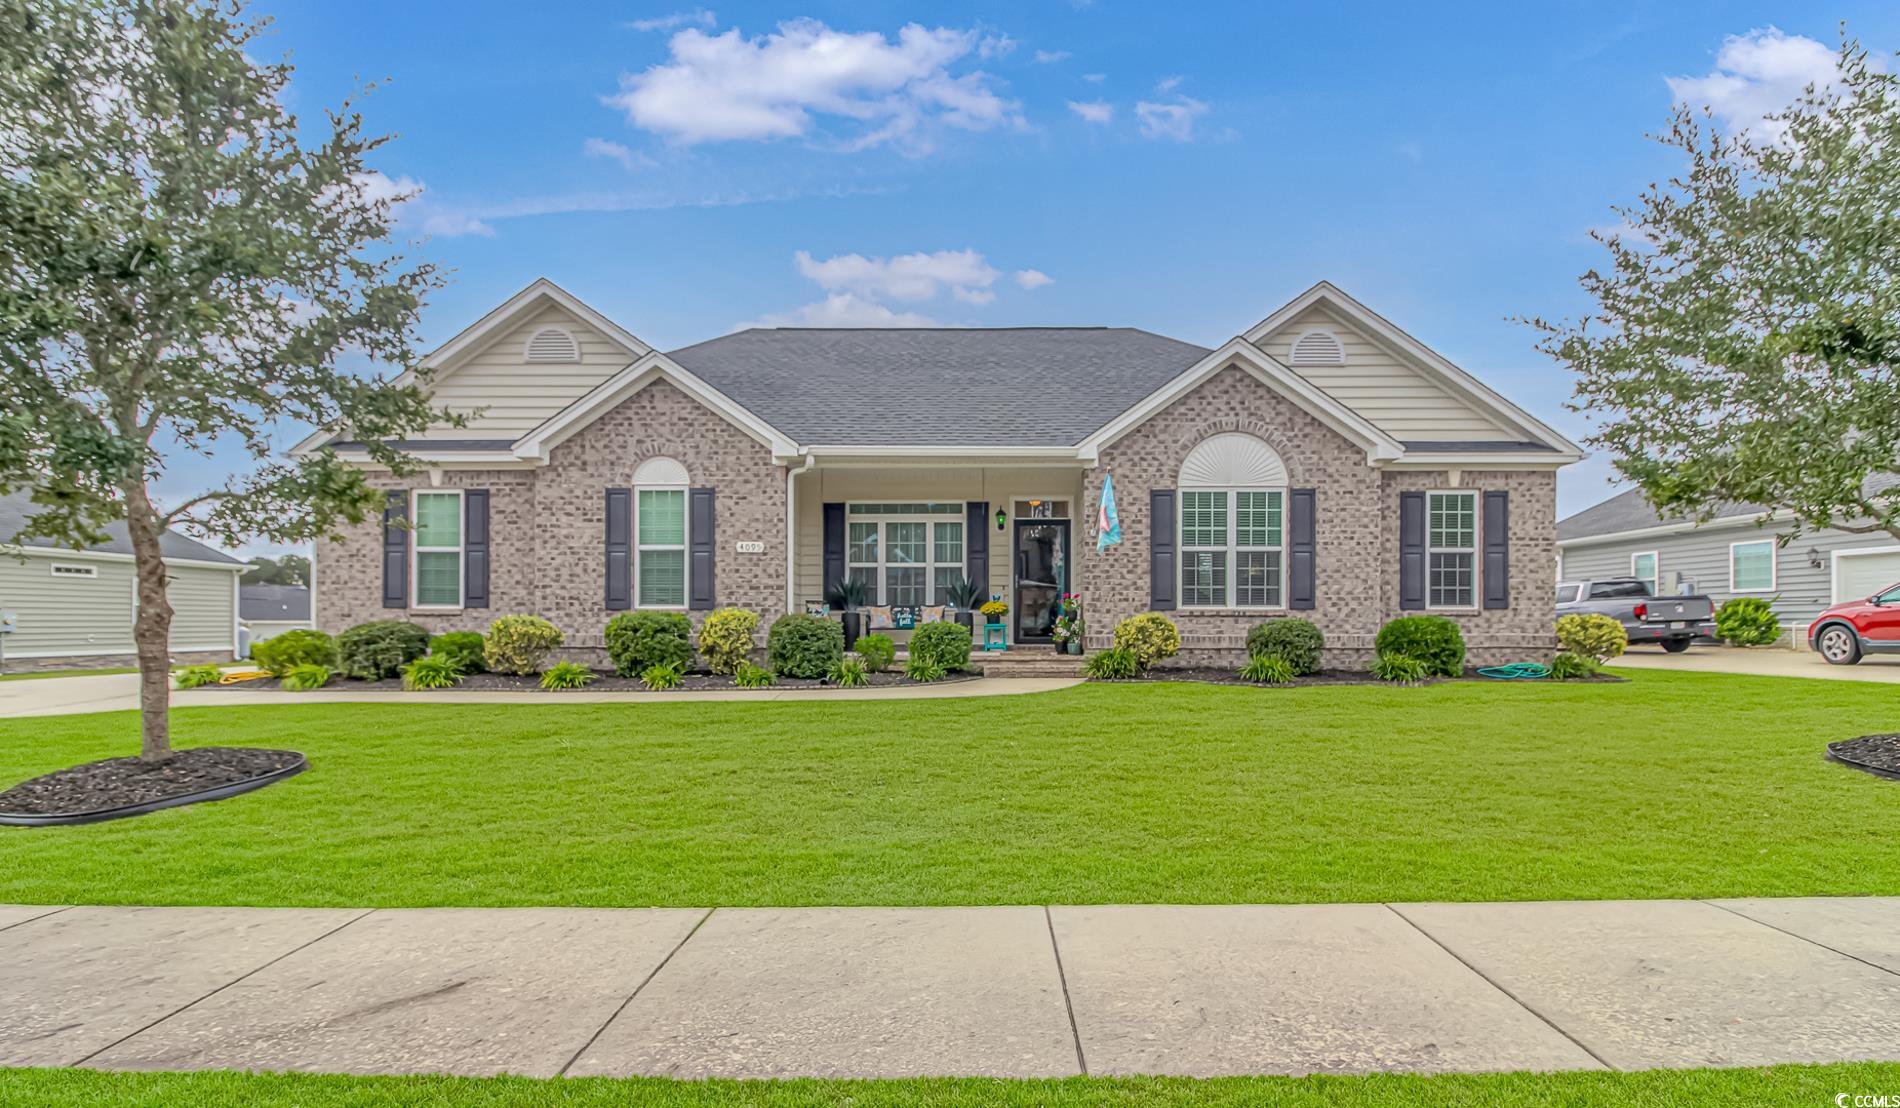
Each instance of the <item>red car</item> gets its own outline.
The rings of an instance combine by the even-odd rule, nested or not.
[[[1828,608],[1809,626],[1808,637],[1811,645],[1829,664],[1854,665],[1867,653],[1900,652],[1900,584],[1896,584],[1868,598],[1840,603]]]

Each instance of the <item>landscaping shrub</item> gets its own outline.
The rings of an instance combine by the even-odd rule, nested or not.
[[[402,670],[402,682],[405,689],[413,691],[422,691],[446,688],[458,683],[461,679],[461,674],[449,658],[437,655],[431,655],[415,660]]]
[[[1133,651],[1127,648],[1118,647],[1091,654],[1084,664],[1084,675],[1090,678],[1105,680],[1121,680],[1135,678],[1139,673],[1141,668]]]
[[[734,674],[734,685],[741,688],[757,688],[768,687],[774,683],[774,677],[770,670],[749,662],[743,662]]]
[[[1157,661],[1177,655],[1180,645],[1179,630],[1172,621],[1158,613],[1150,612],[1127,618],[1116,626],[1113,637],[1115,649],[1128,649],[1133,655],[1139,670],[1145,671]]]
[[[1280,685],[1292,683],[1296,675],[1292,665],[1285,658],[1270,654],[1253,654],[1238,672],[1238,676],[1249,682]]]
[[[1433,670],[1426,662],[1408,655],[1393,653],[1382,653],[1376,656],[1370,667],[1370,673],[1379,680],[1402,684],[1420,684],[1433,675]]]
[[[1391,620],[1382,627],[1375,638],[1375,650],[1378,655],[1404,655],[1426,665],[1428,675],[1458,676],[1462,674],[1466,649],[1459,627],[1453,620],[1440,616],[1406,616]]]
[[[1748,646],[1770,645],[1780,638],[1782,629],[1769,601],[1756,597],[1738,597],[1725,602],[1715,613],[1716,636],[1731,645]]]
[[[1550,677],[1560,680],[1574,680],[1592,677],[1601,672],[1601,664],[1593,658],[1568,651],[1558,653],[1553,659],[1550,668]]]
[[[677,662],[660,662],[649,666],[641,673],[640,679],[647,690],[659,691],[679,688],[683,675],[683,666]]]
[[[912,681],[922,683],[934,682],[944,677],[946,670],[932,659],[912,653],[908,658],[905,668],[905,676]]]
[[[897,649],[893,640],[887,635],[880,632],[860,636],[855,645],[855,652],[859,655],[867,669],[873,673],[882,672],[890,667],[895,660]]]
[[[732,674],[748,660],[755,645],[754,636],[760,621],[759,613],[735,606],[714,611],[705,618],[699,633],[698,649],[714,674]]]
[[[868,676],[866,667],[862,659],[852,655],[847,655],[832,666],[827,675],[827,681],[839,687],[861,687],[868,684]]]
[[[1324,637],[1319,628],[1309,620],[1298,618],[1282,618],[1256,625],[1247,636],[1247,649],[1250,657],[1272,657],[1284,660],[1297,677],[1317,672],[1321,665]]]
[[[296,665],[311,664],[334,668],[339,662],[336,640],[327,633],[308,629],[296,629],[283,632],[271,638],[254,644],[251,651],[253,663],[275,676],[280,678]]]
[[[178,673],[176,678],[179,689],[192,689],[214,684],[220,681],[223,675],[221,669],[215,665],[197,665],[185,669]]]
[[[336,644],[340,667],[347,676],[362,680],[374,680],[395,676],[403,667],[426,654],[430,637],[425,629],[416,624],[394,620],[367,622],[350,628],[337,637]]]
[[[1556,620],[1555,629],[1561,651],[1580,657],[1602,662],[1623,654],[1628,646],[1627,633],[1621,622],[1610,616],[1599,614],[1565,615]]]
[[[321,688],[329,683],[332,677],[331,670],[327,667],[312,663],[304,663],[292,666],[281,679],[281,688],[290,691],[307,691]]]
[[[531,615],[512,615],[498,618],[491,623],[483,645],[483,660],[487,668],[495,673],[529,675],[540,672],[549,653],[563,642],[565,634],[548,620]]]
[[[438,635],[431,640],[429,648],[431,657],[443,659],[455,668],[458,674],[480,673],[486,671],[485,656],[485,641],[482,633],[469,631],[458,631]]]
[[[618,675],[625,677],[640,675],[654,665],[676,664],[682,673],[693,658],[690,620],[681,612],[637,611],[621,613],[610,620],[605,627],[606,648]]]
[[[768,633],[768,666],[777,675],[814,679],[823,678],[844,655],[843,628],[838,622],[800,613],[788,613],[775,620]]]
[[[596,680],[598,676],[591,669],[579,663],[568,661],[564,661],[555,664],[542,673],[540,683],[542,689],[552,691],[578,689]]]
[[[914,632],[909,643],[908,653],[912,659],[923,658],[947,673],[967,669],[972,645],[972,630],[959,623],[940,621],[923,625]]]

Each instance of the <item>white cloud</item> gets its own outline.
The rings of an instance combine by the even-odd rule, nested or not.
[[[1032,290],[1046,286],[1053,283],[1054,279],[1037,269],[1025,269],[1015,272],[1014,277],[1019,286],[1027,290]]]
[[[1054,64],[1067,60],[1072,56],[1071,52],[1064,50],[1040,50],[1034,51],[1033,60],[1036,64]]]
[[[1154,88],[1155,93],[1164,94],[1174,91],[1184,80],[1183,76],[1175,75],[1163,79],[1157,82]]]
[[[741,330],[751,327],[931,327],[939,325],[935,319],[913,312],[897,312],[885,306],[846,292],[830,295],[821,301],[804,306],[791,312],[767,314],[756,321],[738,324],[734,329]]]
[[[1668,77],[1667,83],[1675,102],[1708,107],[1717,118],[1736,131],[1759,129],[1778,140],[1783,127],[1762,121],[1765,115],[1787,109],[1809,84],[1825,86],[1838,75],[1836,52],[1820,42],[1803,36],[1789,36],[1773,26],[1726,38],[1716,56],[1714,70],[1701,77]]]
[[[420,223],[423,233],[438,237],[460,237],[470,235],[493,238],[496,232],[491,225],[472,213],[443,210],[426,215]]]
[[[1207,103],[1183,96],[1171,103],[1141,101],[1136,104],[1135,110],[1142,136],[1151,139],[1170,139],[1181,142],[1192,141],[1195,120],[1210,109]]]
[[[985,303],[994,296],[983,297],[1000,275],[979,252],[967,250],[909,254],[890,258],[868,258],[854,253],[816,261],[807,251],[799,251],[794,255],[797,271],[829,292],[846,291],[873,298],[912,302],[931,299],[947,287],[960,299],[973,303]]]
[[[426,187],[422,182],[406,176],[391,177],[378,170],[354,175],[353,183],[358,194],[367,201],[390,203],[392,220],[397,227],[417,229],[424,234],[439,237],[458,237],[468,235],[493,236],[495,230],[475,214],[453,210],[426,196]]]
[[[860,149],[892,141],[913,154],[930,149],[929,129],[938,124],[970,131],[1024,125],[1019,104],[999,96],[989,75],[979,70],[953,75],[951,67],[998,40],[967,31],[907,24],[892,41],[879,32],[853,34],[837,31],[813,19],[782,22],[773,34],[745,39],[736,28],[715,36],[690,27],[671,37],[669,61],[621,78],[621,90],[605,100],[623,111],[633,125],[683,143],[794,138],[812,133],[820,116],[857,130],[845,140],[845,149]]]
[[[1106,80],[1106,74],[1100,73],[1090,73],[1083,75],[1082,79],[1087,82],[1099,84]]]
[[[1114,113],[1113,105],[1105,101],[1091,101],[1087,102],[1067,101],[1068,108],[1086,122],[1097,124],[1106,124],[1112,120]]]
[[[621,143],[594,137],[590,137],[583,142],[583,152],[587,157],[605,158],[616,162],[629,172],[652,167],[657,164],[652,158]]]
[[[715,26],[717,21],[714,12],[701,8],[697,8],[690,11],[677,11],[664,16],[630,21],[624,25],[634,30],[644,32],[673,30],[683,26],[694,25],[710,29]]]
[[[977,50],[979,58],[986,60],[1001,57],[1013,52],[1020,43],[1005,33],[984,35],[978,43]]]

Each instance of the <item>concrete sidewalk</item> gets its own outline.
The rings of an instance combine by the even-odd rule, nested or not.
[[[1727,1066],[1900,1057],[1900,899],[1850,899],[1374,905],[718,909],[324,909],[0,907],[0,1064],[132,1069],[258,1068],[359,1073],[647,1074],[680,1077],[1152,1074],[1196,1075]]]
[[[1687,672],[1779,677],[1798,677],[1857,682],[1900,683],[1900,655],[1870,655],[1854,666],[1830,665],[1816,652],[1778,647],[1746,648],[1697,645],[1680,654],[1669,654],[1655,646],[1635,646],[1609,663],[1613,667]]]

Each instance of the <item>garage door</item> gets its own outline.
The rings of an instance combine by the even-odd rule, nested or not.
[[[1900,551],[1882,552],[1878,553],[1856,554],[1849,552],[1835,552],[1834,603],[1865,598],[1892,585],[1900,582]]]

